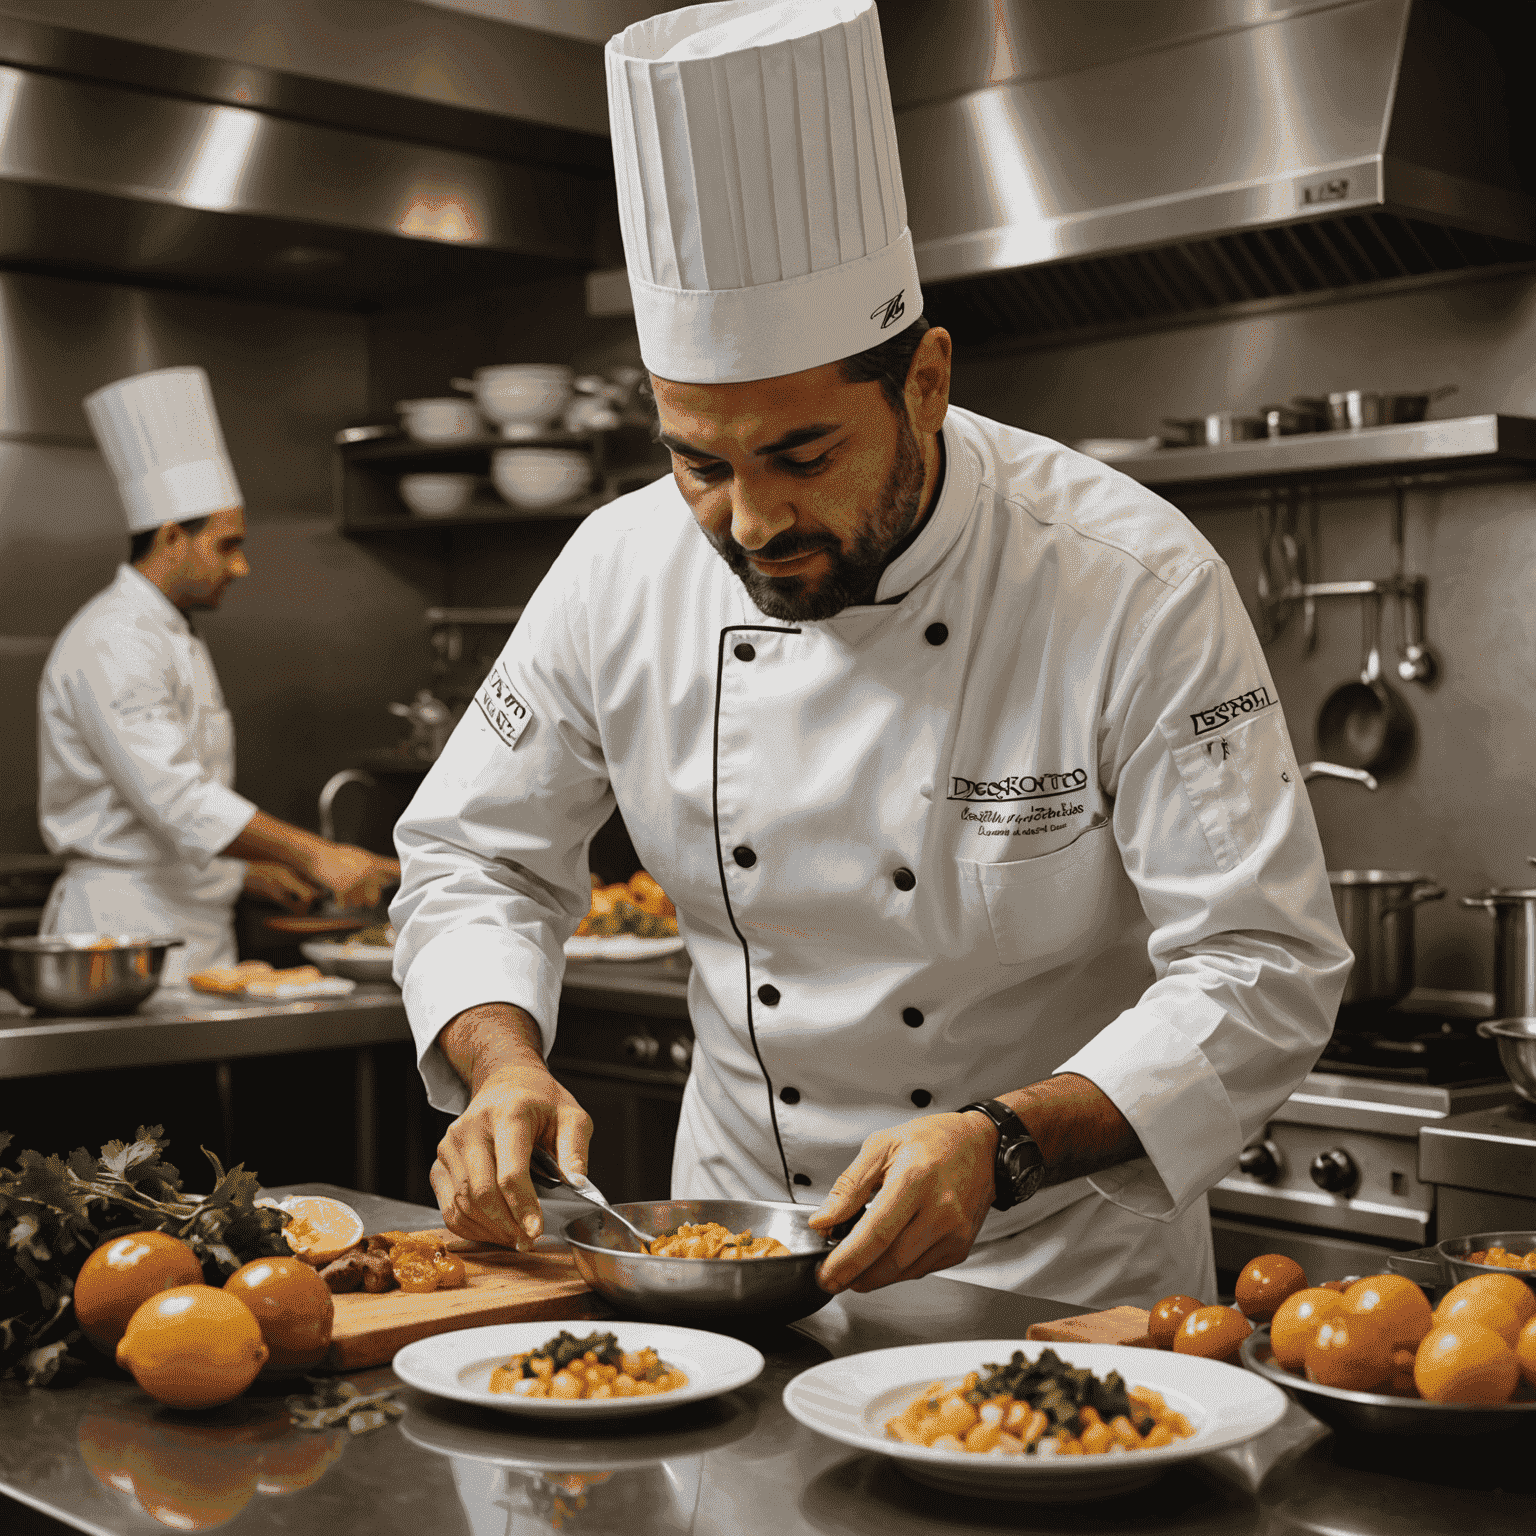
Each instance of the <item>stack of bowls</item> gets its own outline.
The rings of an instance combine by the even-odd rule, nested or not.
[[[401,415],[406,432],[413,439],[425,442],[446,442],[475,439],[481,435],[482,427],[480,416],[473,403],[454,396],[401,401],[395,407]]]
[[[502,437],[513,439],[532,439],[548,433],[564,412],[573,394],[574,374],[569,366],[549,364],[494,365],[477,369],[472,379],[453,379],[454,388],[473,393],[480,412],[497,426]]]
[[[585,451],[569,449],[529,448],[503,448],[492,455],[492,479],[498,493],[510,504],[527,511],[546,510],[570,501],[590,484],[592,463]]]

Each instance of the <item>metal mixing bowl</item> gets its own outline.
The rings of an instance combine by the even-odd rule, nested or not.
[[[749,1229],[755,1237],[774,1237],[791,1250],[791,1256],[743,1260],[676,1259],[634,1252],[634,1239],[603,1211],[568,1222],[563,1231],[578,1270],[592,1288],[625,1315],[642,1320],[733,1331],[780,1325],[811,1315],[832,1298],[816,1284],[816,1269],[832,1245],[808,1224],[814,1207],[785,1203],[742,1200],[677,1200],[617,1204],[614,1208],[643,1231],[661,1237],[684,1223],[718,1222],[734,1233]]]
[[[83,1016],[123,1014],[132,1012],[157,989],[167,950],[185,943],[180,937],[107,935],[93,933],[0,939],[0,982],[23,1004],[49,1014]]]
[[[1496,1040],[1502,1065],[1517,1092],[1526,1100],[1536,1102],[1536,1018],[1512,1017],[1485,1021],[1478,1025],[1479,1036]]]

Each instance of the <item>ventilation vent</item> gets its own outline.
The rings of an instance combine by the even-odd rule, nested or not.
[[[925,287],[926,315],[952,332],[958,342],[978,344],[1007,338],[1039,342],[1091,332],[1138,328],[1209,311],[1351,289],[1379,283],[1536,261],[1536,245],[1473,233],[1383,213],[1367,213],[1245,232],[1119,255],[1076,259]]]

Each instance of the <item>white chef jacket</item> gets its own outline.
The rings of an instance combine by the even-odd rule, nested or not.
[[[171,933],[188,941],[168,953],[162,980],[179,981],[192,971],[236,959],[231,910],[244,882],[243,861],[216,857],[246,826],[257,807],[234,791],[234,732],[207,648],[164,594],[136,569],[124,564],[111,585],[85,605],[56,640],[39,684],[39,821],[46,846],[69,861],[51,896],[41,925],[44,932]]]
[[[1117,471],[1045,439],[952,407],[944,427],[944,486],[915,540],[883,573],[874,602],[810,624],[766,618],[706,539],[668,478],[590,516],[558,558],[395,833],[403,870],[395,959],[432,1103],[458,1112],[467,1094],[433,1041],[456,1013],[487,1000],[522,1005],[553,1044],[565,940],[588,908],[587,845],[617,802],[644,865],[673,897],[693,964],[688,1003],[697,1041],[673,1165],[674,1195],[820,1200],[874,1130],[1072,1071],[1100,1086],[1136,1130],[1146,1155],[987,1218],[963,1277],[1083,1302],[1146,1298],[1146,1284],[1117,1287],[1117,1267],[1213,1290],[1205,1194],[1308,1071],[1328,1036],[1352,958],[1338,929],[1315,825],[1267,666],[1228,570],[1179,511]]]

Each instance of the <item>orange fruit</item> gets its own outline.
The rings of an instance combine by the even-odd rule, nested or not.
[[[1250,1261],[1239,1276],[1234,1289],[1235,1299],[1239,1308],[1247,1318],[1268,1322],[1278,1307],[1287,1297],[1308,1287],[1307,1277],[1299,1264],[1284,1255],[1267,1254]]]
[[[1521,1281],[1512,1276],[1489,1275],[1474,1277],[1455,1286],[1442,1297],[1433,1314],[1436,1327],[1461,1321],[1479,1323],[1499,1334],[1512,1349],[1524,1323],[1532,1313],[1524,1309],[1524,1298],[1532,1295]]]
[[[1515,1351],[1497,1332],[1475,1321],[1460,1319],[1434,1328],[1420,1345],[1415,1358],[1414,1380],[1422,1397],[1435,1401],[1492,1404],[1508,1401],[1520,1378],[1520,1368]]]
[[[1433,1326],[1433,1312],[1428,1300],[1419,1286],[1406,1277],[1392,1274],[1383,1274],[1358,1280],[1343,1293],[1344,1308],[1350,1313],[1372,1316],[1385,1328],[1394,1349],[1414,1351]]]
[[[115,1353],[119,1364],[130,1371],[141,1388],[162,1403],[175,1408],[205,1408],[230,1401],[244,1391],[256,1377],[269,1354],[254,1313],[233,1294],[206,1285],[186,1285],[164,1291],[142,1304],[132,1317]]]
[[[1528,1385],[1536,1388],[1536,1317],[1526,1323],[1517,1339],[1515,1351],[1520,1373]]]
[[[268,1366],[281,1369],[316,1365],[325,1355],[330,1344],[335,1309],[330,1290],[315,1268],[298,1258],[261,1258],[241,1267],[225,1281],[224,1290],[240,1299],[253,1313],[269,1351]]]
[[[1374,1392],[1385,1386],[1392,1377],[1394,1349],[1386,1328],[1367,1314],[1352,1314],[1345,1311],[1324,1320],[1304,1349],[1303,1364],[1307,1378],[1316,1384],[1355,1391]]]
[[[295,1195],[276,1203],[292,1217],[284,1230],[290,1248],[308,1263],[318,1266],[331,1262],[361,1241],[364,1234],[364,1224],[357,1212],[345,1203],[330,1197],[314,1195]]]
[[[1182,1293],[1175,1293],[1159,1300],[1149,1312],[1148,1339],[1153,1347],[1166,1350],[1172,1350],[1175,1335],[1183,1320],[1203,1305],[1197,1299]]]
[[[1172,1346],[1174,1351],[1227,1362],[1235,1360],[1241,1345],[1252,1331],[1252,1325],[1235,1309],[1223,1306],[1207,1306],[1190,1313],[1179,1326]]]
[[[1271,1346],[1276,1362],[1287,1369],[1299,1369],[1303,1366],[1305,1349],[1322,1322],[1345,1311],[1343,1298],[1338,1292],[1322,1287],[1311,1287],[1291,1294],[1278,1306],[1271,1323]]]
[[[132,1315],[143,1302],[162,1290],[202,1282],[202,1266],[190,1247],[168,1233],[147,1230],[114,1238],[96,1248],[86,1259],[75,1282],[73,1299],[77,1323],[93,1344],[108,1354],[114,1353]]]

